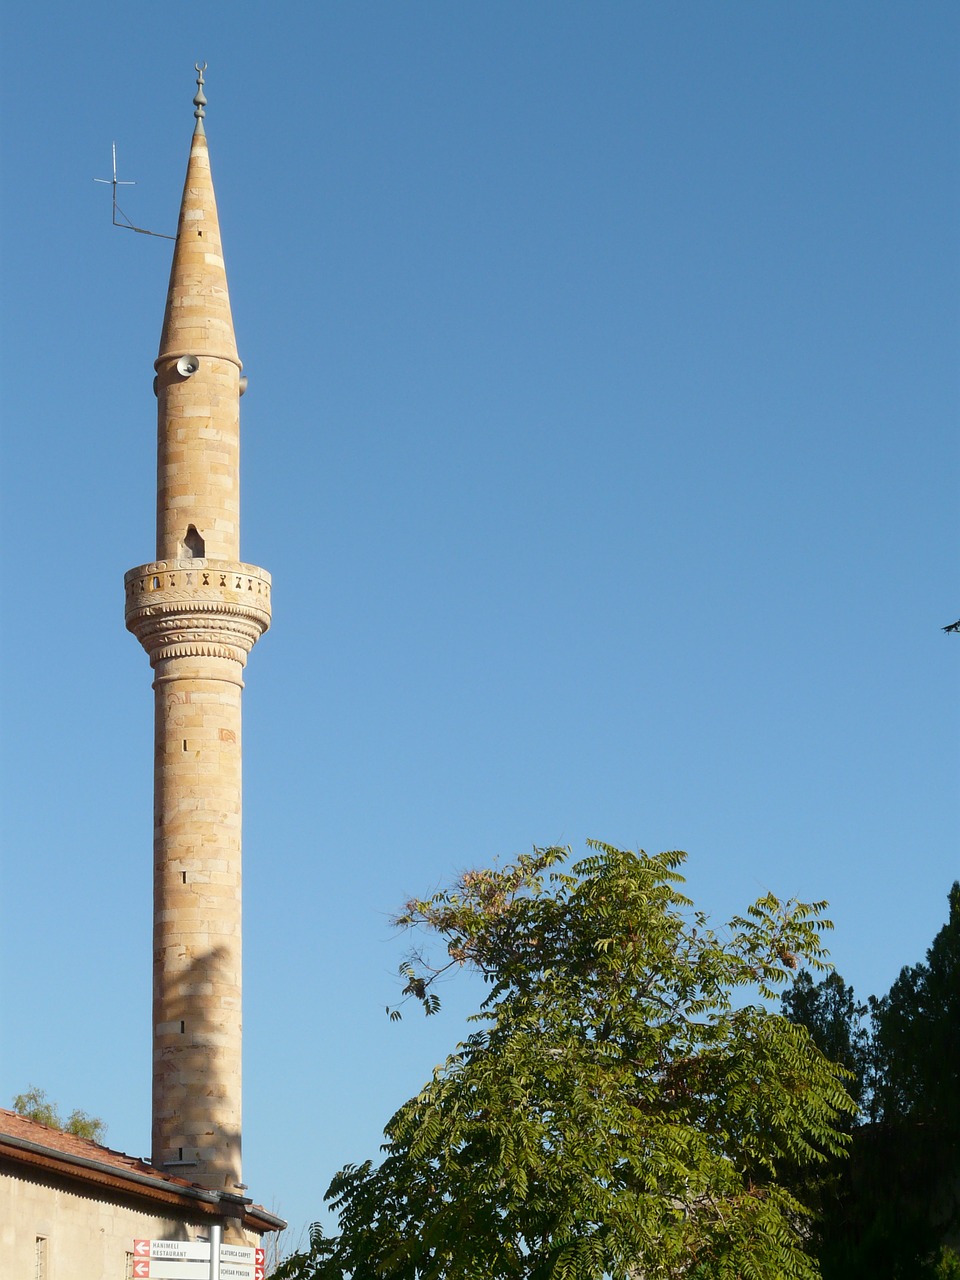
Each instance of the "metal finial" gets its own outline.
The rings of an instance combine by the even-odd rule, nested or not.
[[[205,114],[204,108],[207,102],[206,98],[203,91],[204,78],[203,74],[207,67],[206,63],[201,64],[197,63],[194,67],[198,74],[197,85],[197,93],[193,100],[196,109],[194,115],[197,120],[201,121]]]

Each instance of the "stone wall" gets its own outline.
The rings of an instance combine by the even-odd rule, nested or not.
[[[155,1209],[106,1188],[88,1188],[58,1176],[23,1178],[22,1173],[0,1163],[0,1274],[7,1280],[129,1280],[133,1275],[133,1248],[135,1239],[197,1240],[209,1238],[210,1219],[158,1204]],[[224,1231],[224,1241],[258,1247],[261,1237],[237,1227]],[[38,1239],[43,1261],[38,1269]]]

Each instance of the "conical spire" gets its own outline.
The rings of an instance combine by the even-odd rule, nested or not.
[[[239,398],[243,390],[220,237],[216,203],[203,124],[204,102],[202,69],[198,66],[198,92],[194,100],[196,123],[189,156],[157,362],[158,437],[157,559],[207,558],[239,561]]]
[[[171,271],[157,367],[166,359],[188,355],[220,357],[240,365],[233,327],[216,204],[203,121],[206,99],[203,92],[203,68],[198,65],[198,92],[194,100],[196,124],[182,197],[177,236]]]

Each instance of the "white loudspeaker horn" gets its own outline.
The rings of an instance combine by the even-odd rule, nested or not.
[[[198,357],[191,355],[184,355],[177,360],[177,370],[180,375],[185,378],[192,376],[198,369],[200,363]]]

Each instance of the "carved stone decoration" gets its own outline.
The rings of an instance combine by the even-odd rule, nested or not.
[[[166,659],[180,657],[215,657],[231,659],[244,666],[250,650],[271,622],[271,579],[269,573],[259,567],[236,562],[191,559],[184,561],[160,561],[138,566],[125,574],[125,624],[146,650],[153,666]]]

